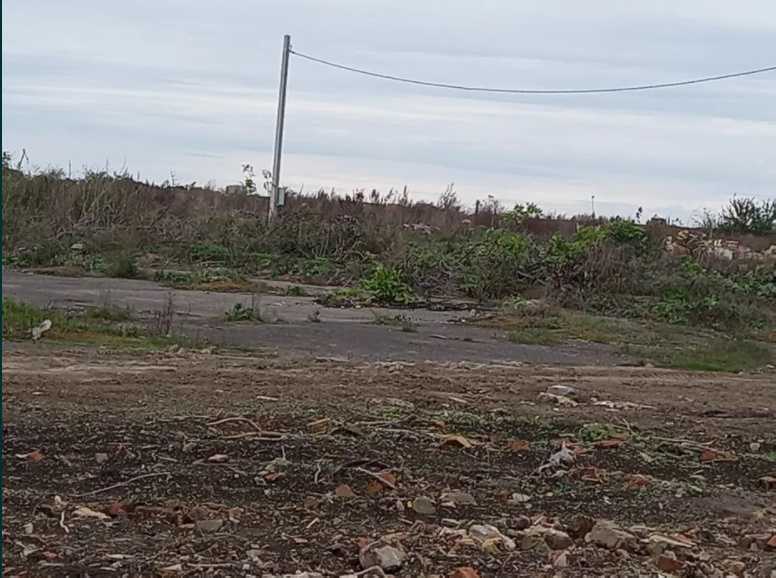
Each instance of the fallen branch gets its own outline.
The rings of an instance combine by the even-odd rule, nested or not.
[[[232,440],[249,438],[258,441],[282,441],[287,438],[286,434],[280,432],[266,431],[259,431],[255,432],[248,432],[222,437],[226,440]]]
[[[354,577],[367,576],[375,576],[381,578],[385,578],[386,575],[380,566],[376,565],[363,570],[356,573],[352,573],[346,576]]]
[[[116,484],[89,492],[75,495],[75,497],[87,497],[119,488],[124,487],[136,481],[143,479],[154,477],[171,475],[170,472],[159,472],[157,473],[152,473],[144,474]]]
[[[224,418],[207,424],[209,426],[215,426],[220,425],[226,423],[238,421],[244,422],[249,424],[255,429],[259,432],[261,432],[261,428],[253,421],[248,418],[239,416],[235,417]]]
[[[396,485],[392,482],[388,481],[378,474],[361,467],[358,467],[354,469],[359,472],[363,473],[373,478],[378,481],[378,482],[387,486],[393,490],[396,490]]]

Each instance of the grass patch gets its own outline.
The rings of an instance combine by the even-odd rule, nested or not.
[[[258,287],[236,270],[220,267],[208,268],[192,272],[188,271],[157,271],[154,277],[155,281],[162,285],[171,287],[176,289],[224,292],[250,292],[256,290]]]
[[[250,306],[244,306],[237,302],[231,309],[226,312],[225,317],[227,322],[256,321],[262,321],[258,307],[253,304]]]
[[[3,298],[3,339],[12,340],[30,340],[32,328],[39,325],[45,320],[51,321],[51,329],[44,334],[43,340],[102,346],[118,349],[160,350],[175,345],[195,346],[200,345],[189,339],[155,334],[143,325],[132,323],[130,312],[124,309],[109,307],[93,308],[85,311],[72,313],[59,310],[41,308],[9,298]]]
[[[771,344],[744,337],[732,337],[722,332],[666,323],[633,319],[605,317],[557,308],[533,308],[529,310],[516,310],[512,306],[495,317],[478,322],[478,324],[505,330],[509,340],[516,343],[538,345],[555,345],[580,341],[610,345],[619,352],[662,367],[693,370],[737,372],[757,370],[776,360],[776,348]]]
[[[304,297],[308,295],[304,288],[298,285],[292,285],[287,288],[286,293],[287,296],[296,297]]]
[[[373,323],[377,325],[400,327],[403,332],[417,332],[417,323],[406,315],[402,314],[391,315],[376,311],[372,311],[374,319]]]
[[[666,366],[693,370],[714,371],[749,371],[758,369],[772,362],[774,358],[772,347],[754,341],[743,339],[733,339],[724,341],[719,340],[702,347],[687,348],[676,352],[667,359]]]

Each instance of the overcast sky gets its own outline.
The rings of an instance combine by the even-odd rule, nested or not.
[[[184,1],[10,0],[2,3],[2,149],[28,152],[33,165],[119,170],[125,167],[147,179],[164,181],[173,170],[177,181],[224,185],[240,181],[242,163],[271,168],[282,34],[291,34],[294,49],[328,59],[382,72],[442,82],[521,88],[575,88],[671,81],[776,65],[776,4],[771,0],[676,0],[651,2],[512,0],[300,0]],[[686,87],[636,93],[538,96],[474,94],[394,83],[328,68],[291,56],[282,183],[293,188],[351,190],[408,186],[415,199],[435,199],[450,181],[466,204],[491,194],[507,205],[524,200],[567,213],[589,210],[592,193],[599,212],[632,214],[642,205],[646,216],[659,212],[687,219],[701,207],[717,208],[733,194],[776,198],[776,73]]]

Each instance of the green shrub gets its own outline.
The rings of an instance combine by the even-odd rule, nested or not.
[[[361,287],[371,295],[373,302],[389,304],[400,304],[404,305],[412,303],[415,299],[411,289],[402,279],[400,272],[396,269],[379,264],[375,267],[370,276],[362,280]]]
[[[226,312],[225,317],[227,322],[252,321],[261,320],[258,310],[255,306],[246,307],[239,303],[236,303],[231,309]]]
[[[105,272],[109,277],[118,278],[136,278],[138,275],[138,271],[136,259],[132,254],[120,254],[112,259],[105,268]]]
[[[230,251],[223,245],[212,243],[196,243],[191,248],[189,256],[192,262],[209,262],[226,263],[230,261]]]
[[[750,197],[744,198],[733,198],[723,210],[720,216],[718,228],[723,231],[733,233],[767,234],[776,231],[776,199],[759,201]]]

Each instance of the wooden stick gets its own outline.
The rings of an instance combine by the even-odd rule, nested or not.
[[[245,422],[251,425],[255,429],[260,432],[261,428],[254,422],[248,418],[239,416],[235,417],[224,418],[207,424],[209,426],[215,426],[230,422],[239,421]]]
[[[116,484],[103,488],[82,494],[78,494],[74,497],[83,497],[95,495],[101,493],[129,485],[129,484],[142,479],[166,475],[167,476],[171,475],[170,472],[160,472],[156,473],[152,473],[144,474]]]
[[[372,472],[364,468],[358,467],[354,469],[359,472],[363,473],[372,477],[381,483],[385,485],[394,490],[396,490],[396,485],[393,483],[383,478],[378,474]]]

